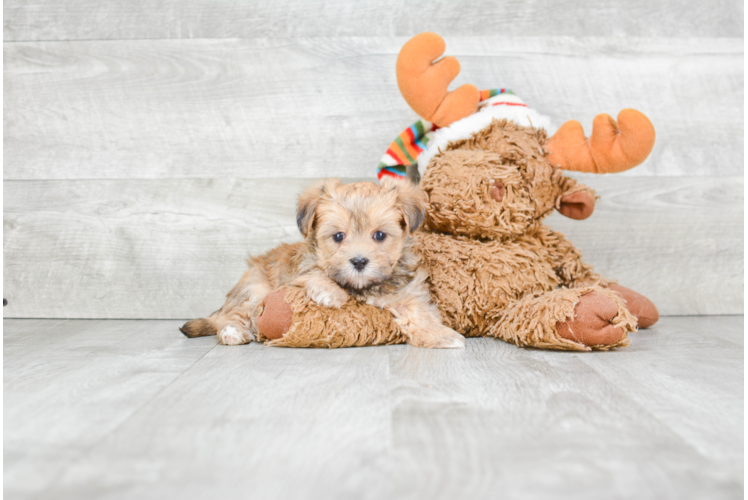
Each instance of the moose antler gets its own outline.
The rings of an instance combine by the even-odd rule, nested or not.
[[[411,108],[423,118],[432,122],[441,127],[447,126],[476,112],[480,98],[480,93],[474,85],[466,84],[451,92],[447,91],[449,84],[459,74],[460,66],[457,60],[450,56],[434,62],[438,58],[444,53],[446,44],[438,34],[426,32],[415,36],[404,45],[399,54],[396,65],[398,86],[404,98]]]
[[[593,130],[589,140],[585,137],[581,124],[576,121],[567,121],[558,130],[546,143],[547,158],[551,165],[567,170],[595,173],[615,173],[630,169],[643,162],[651,152],[655,141],[655,130],[649,119],[639,111],[632,109],[624,109],[618,114],[618,123],[606,114],[597,115],[593,122]]]

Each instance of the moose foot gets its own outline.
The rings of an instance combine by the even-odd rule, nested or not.
[[[614,344],[624,338],[626,332],[620,327],[614,325],[612,321],[618,313],[618,306],[614,300],[598,292],[591,292],[579,297],[579,301],[576,305],[574,310],[575,318],[556,323],[558,333],[562,337],[589,346]]]
[[[257,326],[260,334],[269,339],[279,339],[287,332],[292,323],[293,311],[289,304],[285,303],[285,296],[288,289],[282,288],[267,295],[263,301],[264,310],[257,319]]]
[[[637,326],[640,328],[647,328],[655,324],[659,318],[659,313],[653,302],[646,297],[632,290],[617,284],[610,284],[608,288],[617,293],[624,299],[627,309],[637,318],[638,322]]]

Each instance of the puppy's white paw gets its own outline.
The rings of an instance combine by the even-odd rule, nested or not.
[[[448,327],[439,324],[439,326],[425,329],[408,339],[410,344],[418,347],[435,348],[440,348],[457,349],[465,347],[465,339],[462,335]]]
[[[443,339],[438,343],[434,347],[438,349],[465,349],[465,337],[464,337],[458,333],[455,337],[447,337]]]
[[[334,288],[330,287],[325,289],[316,289],[310,292],[310,298],[318,304],[327,307],[340,308],[347,302],[350,297],[343,289],[338,287]]]
[[[248,343],[253,339],[249,332],[242,332],[237,327],[230,325],[223,328],[218,334],[220,342],[225,345],[239,345]]]
[[[466,344],[465,338],[458,333],[453,331],[454,335],[451,335],[438,340],[432,347],[437,348],[442,348],[457,349],[464,348]]]

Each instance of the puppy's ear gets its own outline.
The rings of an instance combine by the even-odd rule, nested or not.
[[[315,215],[318,205],[325,199],[329,199],[337,186],[342,185],[339,179],[325,179],[307,188],[300,194],[297,205],[297,224],[303,236],[306,238],[311,230],[315,220]]]
[[[395,192],[397,196],[396,204],[403,213],[403,219],[406,230],[412,234],[420,227],[423,222],[428,203],[427,195],[423,189],[415,185],[408,180],[401,180],[385,177],[382,181],[382,185],[385,191],[390,192]]]

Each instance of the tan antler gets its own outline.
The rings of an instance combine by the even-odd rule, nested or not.
[[[480,97],[480,93],[474,85],[466,84],[451,92],[447,91],[449,84],[459,74],[460,66],[457,60],[450,56],[434,62],[438,58],[444,53],[446,44],[438,34],[426,32],[415,36],[404,45],[399,54],[396,67],[398,85],[402,95],[411,108],[423,118],[443,127],[476,112]]]
[[[597,115],[593,122],[593,130],[589,140],[585,137],[581,124],[576,121],[569,121],[563,124],[547,142],[545,146],[548,161],[554,166],[569,170],[594,173],[614,173],[630,169],[643,162],[651,152],[655,141],[655,130],[649,119],[639,111],[632,109],[624,109],[618,114],[618,123],[606,114]]]

